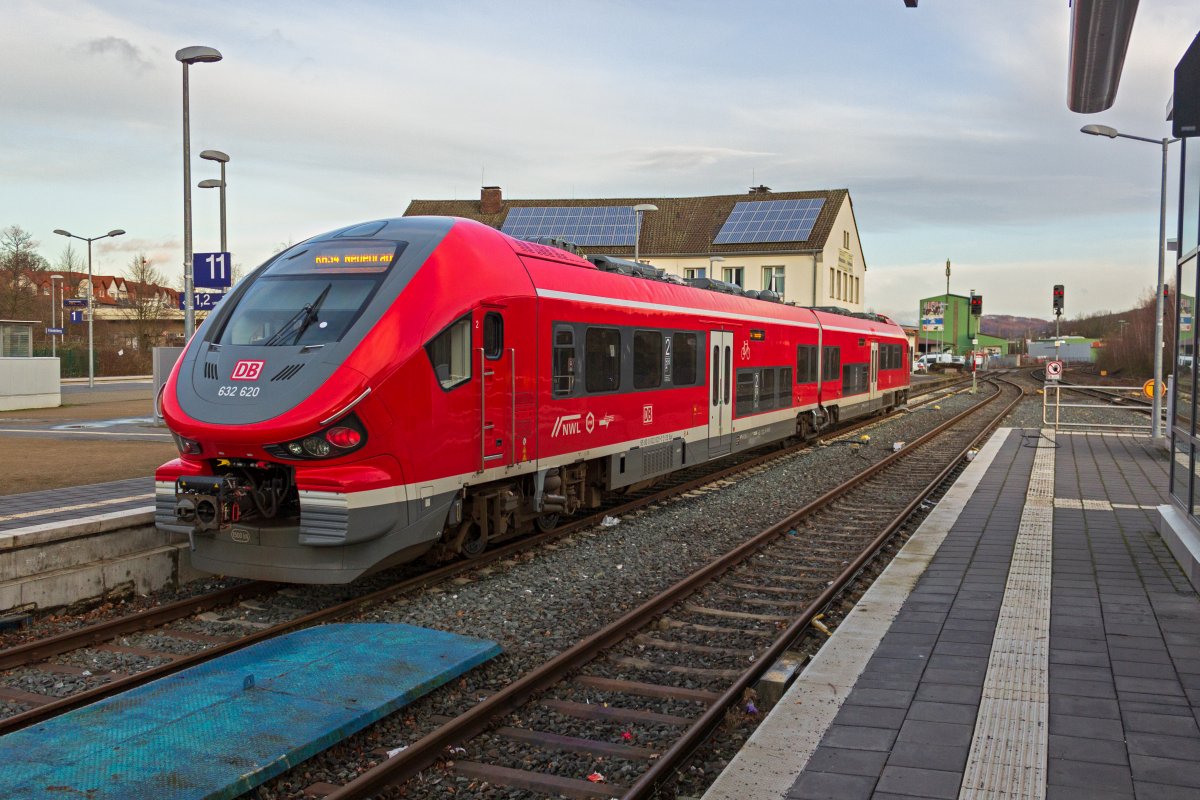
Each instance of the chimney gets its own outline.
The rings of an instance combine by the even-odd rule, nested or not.
[[[753,195],[758,194],[767,194],[771,193],[770,188],[764,185],[758,185],[760,186],[751,187],[749,190],[749,194]]]
[[[503,205],[501,187],[497,186],[485,186],[481,190],[480,212],[483,214],[495,214],[501,212]]]

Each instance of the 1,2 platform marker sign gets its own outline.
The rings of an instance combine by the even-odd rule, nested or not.
[[[195,288],[214,288],[221,289],[230,288],[232,283],[232,264],[229,251],[215,253],[193,253],[193,284]]]

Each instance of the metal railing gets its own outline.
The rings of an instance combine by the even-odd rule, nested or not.
[[[1063,385],[1056,381],[1045,381],[1043,388],[1043,424],[1056,430],[1068,429],[1106,431],[1125,431],[1139,435],[1152,436],[1151,418],[1152,410],[1150,406],[1137,402],[1142,393],[1142,386],[1090,386],[1075,384]],[[1117,422],[1097,421],[1085,418],[1092,413],[1086,409],[1103,410],[1109,420],[1113,412],[1131,414],[1130,422]],[[1082,398],[1091,397],[1097,398],[1095,402],[1064,402],[1063,392]],[[1066,400],[1076,400],[1075,396]]]

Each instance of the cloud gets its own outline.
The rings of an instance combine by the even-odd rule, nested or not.
[[[127,40],[110,36],[85,42],[77,47],[77,51],[90,56],[112,56],[132,66],[135,72],[141,74],[151,69],[151,63],[142,57],[140,50]]]
[[[753,158],[774,157],[775,153],[742,150],[729,148],[706,146],[687,146],[679,145],[626,151],[623,158],[628,160],[630,167],[637,169],[652,169],[676,171],[684,171],[713,166],[726,161]]]

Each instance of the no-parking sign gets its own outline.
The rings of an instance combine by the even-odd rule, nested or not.
[[[1045,374],[1047,379],[1052,380],[1057,380],[1062,376],[1063,362],[1057,360],[1048,362],[1045,367]]]

